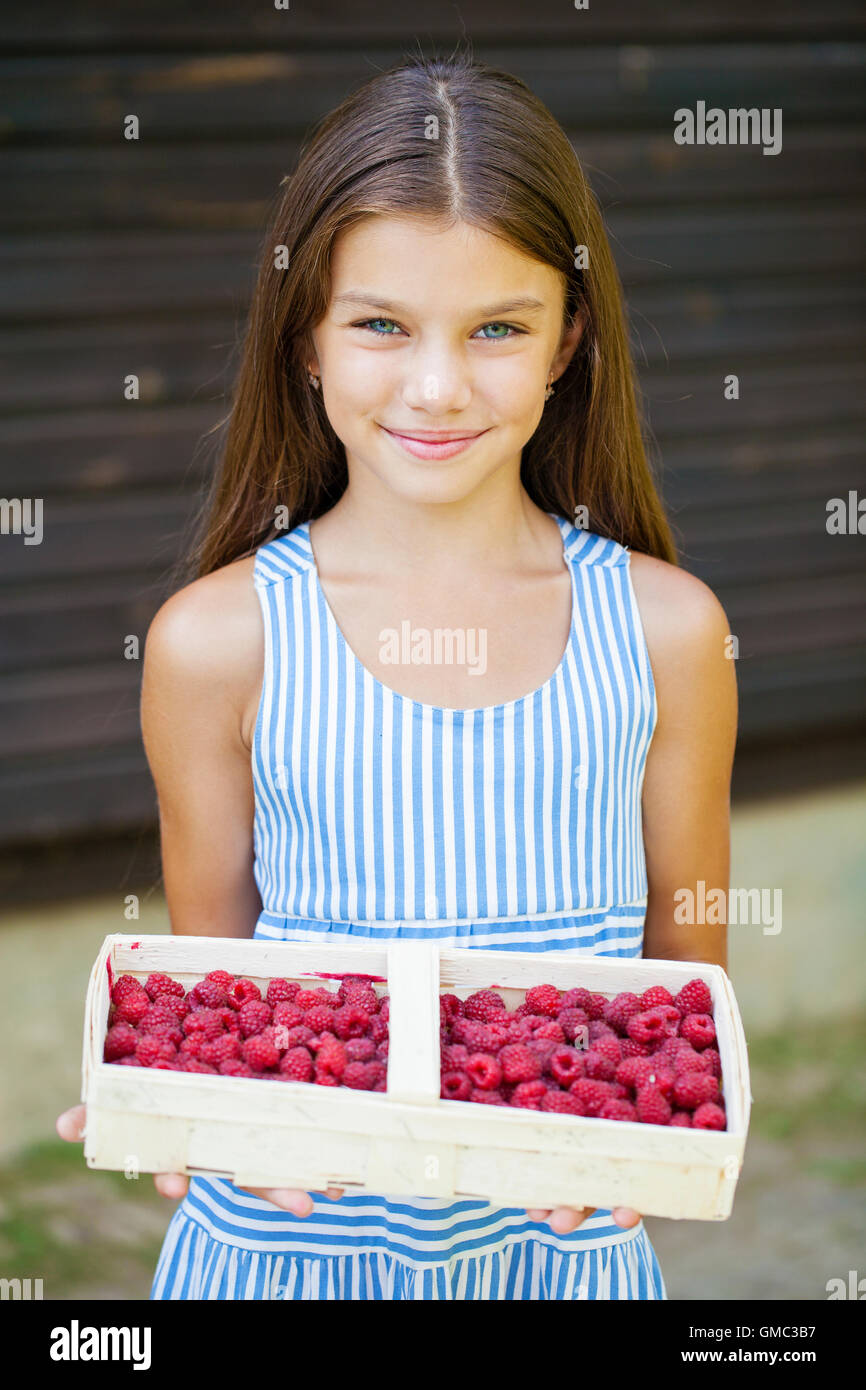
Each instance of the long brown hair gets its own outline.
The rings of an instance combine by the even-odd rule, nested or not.
[[[581,341],[522,456],[521,480],[532,501],[545,510],[573,520],[579,505],[587,508],[586,529],[676,565],[674,540],[645,453],[620,283],[597,203],[562,127],[522,81],[459,50],[448,57],[411,56],[368,81],[317,124],[304,143],[295,171],[284,183],[261,247],[260,265],[218,469],[199,522],[200,536],[186,557],[190,576],[201,576],[253,552],[270,537],[330,510],[348,485],[345,452],[307,375],[312,329],[325,316],[330,298],[330,256],[335,239],[342,230],[369,215],[427,215],[439,225],[461,220],[504,238],[517,249],[559,270],[566,279],[565,328],[579,311],[586,321]],[[585,269],[577,250],[587,247]]]

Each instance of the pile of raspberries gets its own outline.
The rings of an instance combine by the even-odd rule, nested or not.
[[[307,989],[281,978],[270,979],[264,999],[256,983],[216,969],[187,992],[181,983],[159,973],[151,974],[143,985],[131,975],[119,976],[111,990],[111,1006],[103,1056],[104,1061],[129,1066],[348,1087],[357,1090],[385,1092],[387,1074],[389,995],[378,995],[367,976],[345,975],[336,991],[323,988]]]
[[[483,989],[462,1000],[450,993],[440,994],[441,1098],[615,1120],[716,1130],[726,1129],[725,1105],[720,1093],[721,1065],[708,986],[693,978],[675,996],[658,985],[640,995],[621,993],[612,999],[582,988],[562,992],[549,983],[527,990],[524,1002],[511,1013],[494,989]]]

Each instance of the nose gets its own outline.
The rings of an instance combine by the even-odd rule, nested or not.
[[[423,409],[432,415],[446,415],[466,409],[471,401],[472,385],[468,369],[457,354],[444,347],[430,347],[426,349],[419,348],[408,365],[401,392],[406,407]]]

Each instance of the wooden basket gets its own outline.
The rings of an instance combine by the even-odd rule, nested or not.
[[[92,1168],[224,1177],[243,1187],[277,1186],[319,1190],[332,1186],[391,1195],[484,1198],[502,1207],[629,1206],[646,1215],[702,1220],[728,1218],[744,1153],[751,1100],[746,1043],[731,983],[722,967],[704,963],[596,957],[568,952],[522,953],[473,949],[446,950],[431,942],[396,940],[354,947],[325,942],[281,943],[231,938],[108,935],[91,972],[86,1002],[81,1095],[87,1107],[84,1155]],[[675,993],[692,977],[704,980],[712,994],[728,1129],[709,1131],[598,1119],[439,1099],[439,991],[465,996],[480,988],[497,987],[510,1009],[522,1001],[528,988],[548,981],[563,990],[581,986],[609,996],[662,984]],[[381,978],[374,988],[390,994],[387,1092],[117,1066],[102,1060],[113,979],[130,973],[143,982],[152,971],[162,971],[189,987],[218,967],[253,980],[264,990],[272,977],[327,984],[350,972]]]

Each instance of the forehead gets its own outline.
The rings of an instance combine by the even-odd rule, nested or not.
[[[460,221],[446,226],[426,218],[373,215],[345,230],[335,239],[331,267],[331,300],[342,294],[359,294],[424,310],[449,308],[465,312],[473,306],[517,298],[539,301],[544,308],[534,311],[537,317],[560,311],[564,286],[561,273],[484,229]]]

